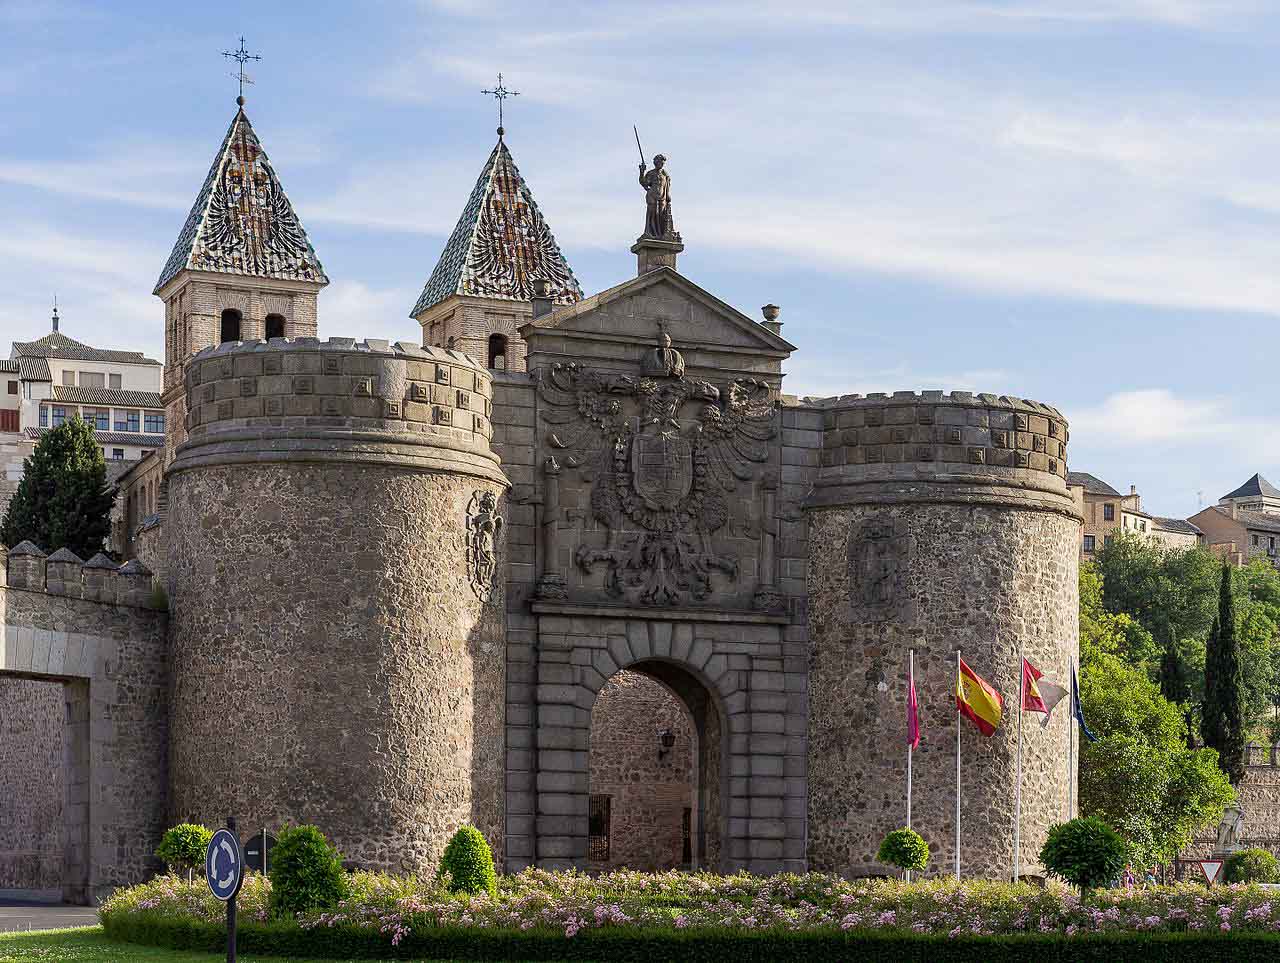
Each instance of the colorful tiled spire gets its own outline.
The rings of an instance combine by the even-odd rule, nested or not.
[[[156,293],[184,269],[280,279],[329,283],[319,260],[244,110],[238,109],[156,285]]]
[[[550,296],[556,304],[570,304],[583,299],[582,290],[501,137],[490,156],[443,251],[411,314],[413,318],[452,295],[525,301],[531,297],[533,280],[544,279],[550,283]]]

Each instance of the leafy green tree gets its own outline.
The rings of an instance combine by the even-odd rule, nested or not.
[[[1280,864],[1270,851],[1260,848],[1253,848],[1237,852],[1228,857],[1224,869],[1224,881],[1228,883],[1274,883],[1280,880]]]
[[[175,826],[166,831],[154,854],[172,870],[186,870],[190,882],[196,867],[202,867],[205,861],[208,846],[213,834],[211,830],[199,824],[182,823]]]
[[[84,560],[101,550],[110,530],[110,514],[113,498],[106,486],[106,467],[102,452],[90,427],[78,418],[70,420],[46,433],[24,464],[24,473],[0,527],[0,542],[10,548],[28,539],[49,553],[64,546]]]
[[[1119,876],[1125,865],[1127,850],[1124,840],[1104,821],[1096,817],[1084,817],[1051,826],[1039,857],[1048,872],[1078,887],[1083,891],[1108,885]]]
[[[1082,708],[1097,741],[1082,744],[1080,759],[1080,810],[1085,816],[1097,816],[1121,833],[1136,860],[1168,863],[1190,843],[1197,831],[1219,820],[1226,805],[1236,797],[1226,777],[1217,767],[1217,753],[1211,749],[1189,750],[1184,739],[1185,724],[1181,709],[1163,697],[1147,673],[1112,654],[1094,654],[1083,660],[1081,679]]]
[[[1239,642],[1237,636],[1233,577],[1230,565],[1223,563],[1221,570],[1218,616],[1215,620],[1206,646],[1205,697],[1202,708],[1201,730],[1205,745],[1218,751],[1220,766],[1234,784],[1238,784],[1245,771],[1245,706]]]
[[[1101,655],[1116,656],[1133,665],[1148,667],[1159,660],[1161,653],[1149,631],[1135,619],[1126,613],[1109,611],[1104,604],[1103,581],[1098,568],[1092,563],[1085,562],[1079,572],[1080,608],[1080,644],[1082,662]]]
[[[922,871],[926,868],[930,854],[928,844],[917,832],[909,828],[901,828],[892,831],[886,835],[878,850],[877,859],[882,863],[911,871]]]

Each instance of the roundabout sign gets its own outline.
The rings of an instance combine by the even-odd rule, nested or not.
[[[245,866],[243,854],[237,836],[230,829],[219,829],[212,837],[207,849],[205,866],[206,878],[212,894],[218,899],[224,902],[234,899],[241,887],[244,877]]]

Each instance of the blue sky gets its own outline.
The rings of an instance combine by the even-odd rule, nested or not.
[[[635,271],[628,248],[644,223],[631,124],[638,124],[647,152],[669,155],[676,223],[687,243],[680,270],[754,318],[768,300],[783,305],[784,334],[801,349],[788,366],[787,390],[800,394],[951,387],[1014,394],[1058,405],[1072,422],[1071,467],[1141,491],[1148,511],[1184,517],[1260,470],[1280,484],[1280,437],[1274,375],[1280,351],[1280,72],[1280,4],[1238,0],[1026,0],[1022,2],[915,0],[540,3],[436,2],[151,4],[0,1],[0,345],[46,332],[51,296],[58,292],[67,333],[102,346],[163,350],[161,304],[149,293],[235,108],[231,66],[217,55],[244,35],[264,61],[251,67],[248,111],[333,282],[320,297],[321,334],[421,339],[408,313],[494,141],[494,104],[480,93],[500,69],[521,96],[508,101],[506,140],[586,291],[602,290]]]

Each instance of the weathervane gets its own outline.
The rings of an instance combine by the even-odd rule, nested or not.
[[[242,107],[245,101],[243,94],[243,86],[247,83],[252,85],[254,81],[244,72],[245,63],[251,60],[258,61],[262,59],[260,55],[249,54],[245,46],[245,38],[241,35],[239,48],[234,51],[222,51],[222,56],[234,60],[239,64],[238,71],[230,76],[237,78],[239,85],[239,94],[237,98],[237,104]]]
[[[497,131],[500,137],[504,134],[503,123],[503,102],[507,96],[519,96],[520,92],[506,89],[503,85],[503,76],[500,72],[497,76],[498,81],[495,88],[482,90],[482,94],[491,95],[496,99],[498,104],[499,118],[499,124]]]

